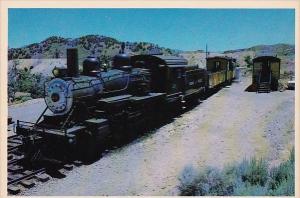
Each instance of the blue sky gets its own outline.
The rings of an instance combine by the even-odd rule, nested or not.
[[[42,41],[50,36],[60,36],[70,38],[74,38],[89,34],[98,34],[113,37],[121,41],[142,41],[155,43],[161,46],[174,49],[189,50],[205,49],[206,42],[210,51],[219,51],[249,47],[259,44],[270,44],[283,43],[294,44],[295,40],[295,13],[294,9],[14,9],[9,9],[8,35],[9,47],[20,47],[29,44]]]

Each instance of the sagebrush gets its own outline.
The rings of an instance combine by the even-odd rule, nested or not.
[[[180,195],[187,196],[211,196],[215,195],[222,196],[232,196],[230,195],[245,196],[293,196],[295,187],[294,180],[295,180],[294,171],[294,148],[291,152],[288,160],[269,170],[266,160],[253,158],[249,160],[243,160],[240,164],[228,166],[221,170],[209,167],[199,172],[191,166],[185,168],[179,178],[180,182],[179,191],[180,189]]]

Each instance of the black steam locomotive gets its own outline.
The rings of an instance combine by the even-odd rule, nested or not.
[[[208,69],[201,69],[196,66],[188,65],[187,60],[174,56],[150,55],[138,55],[130,57],[124,54],[119,54],[113,58],[113,65],[111,69],[101,68],[98,60],[93,57],[87,57],[83,63],[83,72],[79,72],[77,49],[67,49],[67,69],[55,68],[53,72],[54,78],[45,84],[45,101],[47,106],[35,124],[17,120],[16,133],[23,137],[23,151],[31,161],[35,161],[44,158],[53,158],[63,160],[79,158],[90,160],[107,146],[107,141],[120,141],[124,138],[135,135],[142,128],[154,123],[168,112],[181,108],[183,103],[199,99],[209,91],[226,83],[230,83],[234,77],[234,59],[226,57],[217,57],[213,59],[207,59]]]

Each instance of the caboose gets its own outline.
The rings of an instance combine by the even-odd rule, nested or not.
[[[274,56],[268,55],[264,55],[262,56],[258,56],[253,59],[253,68],[252,81],[252,85],[256,90],[258,92],[270,92],[271,90],[276,91],[278,88],[278,81],[280,78],[280,59]]]

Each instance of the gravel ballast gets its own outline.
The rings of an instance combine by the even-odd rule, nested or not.
[[[154,195],[178,195],[177,187],[179,183],[178,178],[185,167],[191,166],[199,169],[209,166],[220,168],[227,164],[239,162],[246,158],[255,156],[267,159],[271,167],[288,158],[289,150],[294,146],[294,91],[275,92],[258,94],[244,91],[250,83],[249,78],[239,83],[233,83],[230,88],[224,88],[190,111],[183,114],[172,122],[141,138],[121,148],[111,151],[95,163],[75,168],[62,179],[53,179],[43,184],[37,184],[34,188],[24,191],[21,195],[39,196],[48,195]],[[19,107],[22,112],[29,112],[30,104],[26,108],[21,105],[17,107],[8,109],[12,118]],[[33,106],[42,106],[34,103]]]

